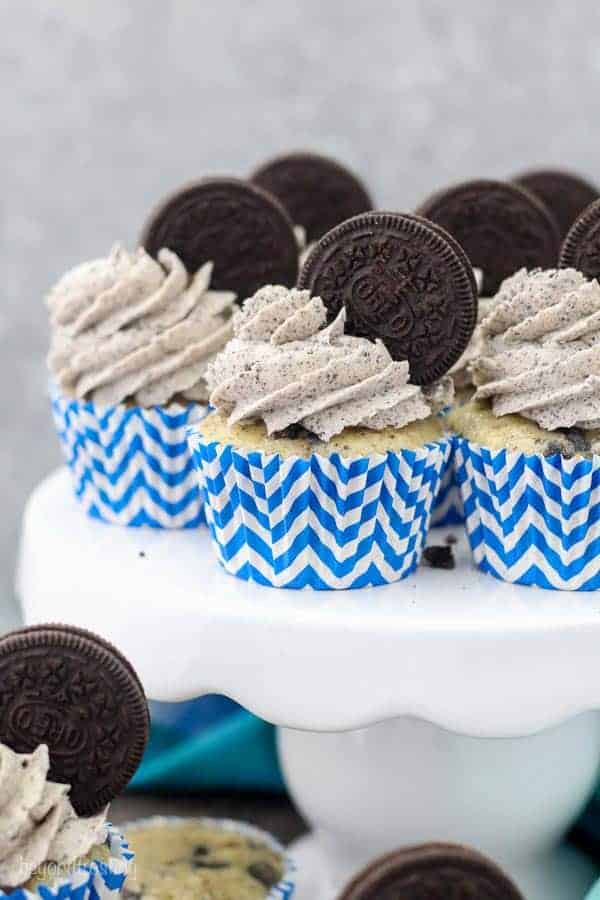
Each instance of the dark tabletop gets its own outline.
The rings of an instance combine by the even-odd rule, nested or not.
[[[286,844],[302,834],[306,829],[305,824],[288,799],[282,795],[255,793],[208,792],[194,795],[137,793],[131,792],[120,797],[111,804],[110,818],[116,825],[139,818],[158,815],[197,816],[222,817],[240,820],[255,824],[264,829]]]

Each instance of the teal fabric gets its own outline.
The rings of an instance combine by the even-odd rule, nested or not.
[[[197,730],[177,728],[177,720],[169,724],[153,719],[150,741],[142,763],[130,785],[131,790],[196,791],[206,789],[220,789],[261,790],[277,792],[285,791],[277,759],[274,728],[241,708],[237,708],[207,725],[199,721]]]

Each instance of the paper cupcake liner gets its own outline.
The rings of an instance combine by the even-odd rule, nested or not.
[[[431,527],[446,527],[464,523],[464,511],[460,487],[456,478],[455,463],[456,442],[455,438],[450,438],[451,444],[450,456],[442,471],[438,492],[434,500],[431,517]]]
[[[191,427],[188,434],[204,497],[206,518],[222,565],[231,575],[263,585],[295,589],[310,588],[318,590],[348,589],[393,583],[416,570],[425,541],[433,500],[437,491],[441,470],[451,451],[448,440],[426,445],[422,448],[349,459],[336,454],[326,457],[315,454],[309,459],[237,449],[229,445],[207,441],[197,428]]]
[[[127,526],[148,526],[156,528],[193,528],[204,522],[201,496],[186,438],[186,430],[192,420],[200,417],[206,409],[194,403],[146,409],[126,406],[98,407],[63,396],[55,389],[51,389],[51,400],[54,419],[65,457],[72,474],[75,494],[91,517],[115,524]]]
[[[107,828],[107,842],[111,858],[88,863],[74,868],[67,878],[60,879],[52,885],[39,884],[34,893],[18,887],[9,893],[1,896],[17,900],[81,900],[105,900],[117,898],[121,892],[134,854],[129,849],[126,839],[116,828],[109,824]]]
[[[463,498],[467,531],[475,563],[483,570],[504,581],[558,590],[589,591],[600,589],[600,456],[565,459],[558,454],[549,457],[488,449],[460,437],[456,447],[456,474]]]
[[[284,872],[282,879],[274,886],[270,890],[264,900],[291,900],[295,890],[295,879],[296,867],[294,862],[288,855],[286,850],[272,835],[260,828],[251,824],[227,819],[218,819],[203,817],[188,818],[173,816],[155,816],[129,822],[124,827],[125,832],[129,828],[141,829],[164,825],[194,822],[207,827],[241,834],[251,839],[264,844],[280,856],[283,860]]]

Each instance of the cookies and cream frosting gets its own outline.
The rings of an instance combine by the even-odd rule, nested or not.
[[[228,416],[229,425],[248,420],[263,420],[269,435],[299,424],[325,442],[348,427],[362,427],[379,430],[389,426],[399,428],[411,422],[426,418],[446,405],[452,397],[451,380],[446,379],[427,391],[409,383],[409,363],[393,361],[384,344],[344,334],[345,309],[328,327],[326,307],[320,297],[311,297],[308,291],[269,285],[256,293],[233,318],[234,337],[209,367],[207,374],[211,405]]]
[[[235,297],[234,293],[209,290],[212,266],[209,261],[191,277],[177,255],[166,249],[160,250],[157,261],[141,248],[132,254],[117,245],[108,257],[85,263],[68,272],[51,291],[48,300],[52,331],[49,367],[60,389],[67,395],[106,406],[128,401],[143,407],[168,404],[175,396],[203,402],[208,398],[204,376],[209,362],[231,337],[231,312]]]
[[[597,280],[589,281],[574,269],[527,271],[523,269],[504,281],[489,313],[482,323],[482,353],[472,366],[477,399],[490,399],[495,416],[517,413],[534,421],[547,430],[566,428],[594,429],[600,427],[600,285]]]
[[[0,884],[6,887],[14,887],[27,881],[35,870],[44,864],[69,865],[88,853],[92,846],[103,843],[106,837],[105,824],[106,810],[89,818],[78,817],[69,800],[69,785],[48,781],[49,761],[48,747],[42,744],[32,754],[17,754],[5,745],[0,743]]]

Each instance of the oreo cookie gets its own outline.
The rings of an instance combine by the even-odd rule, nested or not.
[[[477,291],[472,269],[462,249],[438,226],[412,215],[384,212],[371,212],[352,218],[326,234],[311,252],[301,271],[298,286],[322,298],[328,309],[330,321],[346,306],[346,333],[383,341],[395,360],[409,360],[411,382],[421,385],[430,384],[447,372],[463,353],[471,337],[477,319]]]
[[[563,170],[546,169],[526,172],[514,177],[514,182],[527,189],[538,197],[554,215],[560,230],[560,237],[564,238],[575,220],[586,207],[600,197],[600,192],[596,186],[577,175]]]
[[[569,231],[562,245],[559,262],[561,268],[575,268],[590,279],[600,278],[600,200],[597,200],[585,209],[576,220]]]
[[[232,178],[228,179],[208,179],[185,187],[168,198],[153,212],[143,230],[140,243],[155,258],[164,246],[177,254],[190,272],[196,272],[205,262],[212,261],[214,265],[210,288],[235,292],[241,302],[267,284],[294,285],[298,274],[298,247],[291,220],[279,201],[256,185]]]
[[[309,153],[293,153],[280,156],[263,165],[251,175],[252,181],[276,196],[287,210],[294,224],[300,225],[305,229],[308,242],[313,242],[337,225],[349,218],[373,208],[373,202],[367,190],[360,180],[347,169],[335,161],[320,155]]]
[[[18,753],[30,753],[41,743],[48,744],[50,757],[49,779],[71,785],[70,800],[79,815],[87,816],[98,812],[126,786],[140,763],[149,735],[149,714],[143,688],[131,664],[109,642],[85,630],[69,626],[52,624],[20,629],[0,638],[0,740]]]
[[[511,880],[491,860],[469,848],[450,844],[432,843],[398,850],[373,862],[353,879],[340,895],[339,900],[432,900],[522,900],[523,896]]]
[[[521,268],[552,267],[556,265],[559,249],[559,236],[558,227],[551,213],[535,195],[516,185],[497,181],[479,180],[464,183],[434,194],[418,208],[417,213],[441,226],[459,242],[466,252],[473,267],[481,269],[483,273],[482,295],[489,296],[495,294],[503,280]]]

